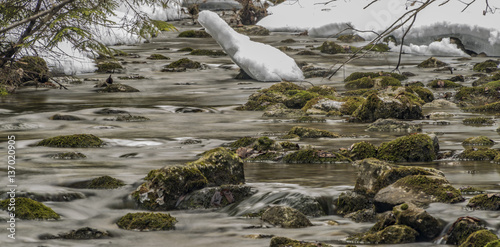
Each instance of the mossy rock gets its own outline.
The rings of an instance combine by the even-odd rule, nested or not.
[[[259,111],[264,110],[270,106],[274,105],[279,103],[284,104],[285,101],[289,99],[289,97],[295,93],[303,91],[304,92],[305,88],[290,82],[280,82],[282,83],[277,83],[266,89],[259,90],[259,91],[249,96],[247,103],[237,109],[242,110]],[[305,105],[307,101],[303,102],[305,99],[301,101]],[[289,91],[294,93],[288,93]],[[291,100],[289,103],[293,103]]]
[[[393,77],[387,76],[382,76],[374,79],[374,83],[376,87],[380,88],[395,87],[401,86],[401,81]]]
[[[428,59],[417,65],[417,67],[422,68],[435,68],[447,66],[448,64],[441,61],[434,57],[432,57]]]
[[[114,121],[129,122],[140,122],[149,121],[150,119],[146,117],[142,116],[128,115],[120,115],[115,118]]]
[[[412,92],[417,94],[419,98],[423,100],[426,103],[432,102],[435,98],[433,93],[429,89],[425,88],[422,86],[409,86],[408,88],[407,86],[407,91]]]
[[[326,122],[326,119],[322,118],[315,117],[309,116],[303,116],[298,118],[294,120],[293,121],[293,122],[298,123],[322,123]]]
[[[320,86],[313,86],[307,89],[307,91],[323,96],[331,96],[333,97],[337,95],[336,90],[334,87],[326,85],[322,85]]]
[[[349,34],[347,35],[342,35],[338,37],[337,36],[337,40],[342,41],[340,42],[350,43],[357,42],[361,42],[365,41],[365,39],[358,35]]]
[[[500,102],[494,102],[496,103],[492,103],[480,106],[476,106],[464,108],[465,111],[472,112],[499,112],[500,110]]]
[[[310,56],[316,55],[318,54],[314,52],[309,50],[303,50],[299,52],[295,55],[299,55]],[[323,77],[327,74],[323,72],[325,71],[320,72],[323,74],[320,74],[314,73],[316,71],[307,71],[313,73],[308,76],[305,78],[321,77]]]
[[[463,120],[463,124],[468,125],[492,125],[496,122],[493,119],[481,117],[475,117],[473,118],[467,118]]]
[[[40,82],[47,82],[49,78],[49,69],[46,62],[43,58],[36,56],[25,56],[15,62],[13,68],[16,69],[20,68],[24,71],[21,79],[23,82],[32,81],[32,80]]]
[[[179,34],[178,37],[189,38],[207,38],[212,37],[206,31],[200,30],[186,30],[188,31],[184,31]]]
[[[70,115],[66,115],[56,114],[49,118],[50,120],[54,120],[71,121],[77,121],[82,120],[84,119],[74,116]]]
[[[147,59],[154,60],[170,60],[170,58],[165,56],[161,54],[153,54],[148,57],[147,58]]]
[[[332,132],[313,128],[297,126],[294,126],[288,133],[288,135],[296,135],[303,138],[318,138],[322,137],[337,138],[341,136],[336,133]]]
[[[10,204],[15,203],[15,217],[20,219],[33,220],[57,220],[61,217],[50,208],[41,203],[28,198],[18,197],[20,198],[15,198],[15,202],[11,202],[11,199],[7,199],[0,201],[0,208],[3,210],[8,210],[8,208],[13,206],[8,205]]]
[[[355,80],[350,81],[345,84],[345,87],[348,89],[364,89],[371,88],[375,85],[373,80],[369,77],[363,77],[363,78]]]
[[[474,65],[473,70],[479,72],[489,72],[496,71],[497,69],[497,67],[500,63],[499,61],[495,60],[489,60],[482,62]]]
[[[312,224],[306,216],[297,210],[290,207],[280,206],[271,207],[264,212],[261,217],[262,220],[271,224],[280,226],[284,228],[301,228],[305,227],[312,226]]]
[[[181,68],[196,69],[201,68],[201,64],[199,62],[193,61],[187,58],[182,58],[165,66],[165,68]]]
[[[100,93],[125,93],[140,92],[139,90],[133,87],[123,84],[117,83],[113,83],[115,84],[110,84],[105,87],[106,88],[98,89],[97,92]]]
[[[434,88],[453,88],[462,87],[462,85],[451,81],[449,80],[434,80],[426,85],[429,87]]]
[[[51,157],[51,158],[56,159],[73,160],[79,159],[83,159],[87,158],[87,156],[81,153],[77,152],[67,152],[65,153],[58,153],[52,156]]]
[[[290,90],[286,92],[287,97],[283,102],[286,107],[293,109],[301,109],[311,100],[318,97],[319,95],[315,93],[307,91],[301,90]]]
[[[490,194],[485,194],[477,195],[470,199],[467,205],[467,207],[475,209],[496,211],[500,210],[500,194],[496,193],[492,193]]]
[[[441,233],[444,227],[442,223],[437,219],[432,216],[423,209],[418,207],[411,203],[405,203],[400,205],[393,208],[392,213],[395,217],[395,225],[405,225],[410,227],[418,232],[417,240],[424,241],[431,241]]]
[[[497,240],[490,242],[483,247],[500,247],[500,240]]]
[[[225,56],[228,55],[224,52],[219,50],[213,50],[199,49],[195,49],[190,52],[189,55],[196,55],[213,56]]]
[[[89,134],[74,134],[76,135],[58,136],[42,140],[36,145],[39,146],[55,147],[76,148],[99,147],[101,147],[104,142],[99,138],[93,135]]]
[[[483,224],[478,218],[468,217],[461,217],[456,220],[452,225],[452,226],[444,237],[446,244],[455,245],[460,245],[466,241],[470,235],[476,232],[481,230],[485,230]]]
[[[328,246],[328,245],[315,242],[306,242],[292,239],[284,237],[280,237],[276,236],[277,237],[272,237],[269,247],[311,247],[324,246]]]
[[[256,140],[255,141],[252,146],[253,149],[259,151],[265,151],[278,149],[275,141],[266,136],[263,137],[261,137]]]
[[[496,156],[500,154],[499,151],[490,148],[480,147],[478,148],[466,148],[463,152],[458,155],[458,159],[463,160],[473,160],[477,161],[488,160],[494,160]]]
[[[306,116],[306,113],[300,109],[291,109],[285,106],[285,105],[281,103],[277,103],[271,105],[266,108],[265,107],[265,111],[262,116],[264,117],[283,118],[290,118],[295,119],[300,118]]]
[[[304,149],[285,155],[283,158],[283,162],[288,163],[310,164],[335,163],[347,162],[351,162],[351,160],[339,153],[333,152],[329,152],[311,149]]]
[[[428,162],[436,159],[437,155],[435,149],[433,141],[428,135],[424,134],[415,134],[401,137],[389,142],[382,143],[378,149],[378,159],[396,162]]]
[[[187,164],[189,168],[198,168],[207,179],[209,186],[215,186],[244,183],[245,181],[243,166],[243,162],[236,153],[234,153],[224,148],[220,147],[205,152],[201,158],[193,162]]]
[[[229,147],[233,149],[237,149],[241,147],[247,147],[254,143],[257,139],[258,138],[248,137],[243,137],[234,142],[229,145]]]
[[[350,156],[351,160],[361,160],[367,158],[375,158],[377,155],[377,147],[371,143],[364,141],[356,143],[355,143],[349,148]]]
[[[229,205],[233,203],[238,203],[249,197],[257,192],[256,190],[249,186],[245,185],[224,185],[217,187],[208,187],[188,193],[187,195],[183,196],[183,199],[179,201],[176,207],[178,210],[195,209],[222,208]],[[213,197],[218,197],[216,196],[221,195],[222,196],[217,199]],[[228,195],[227,197],[222,195]]]
[[[366,242],[378,244],[396,244],[411,243],[416,241],[416,237],[418,236],[418,232],[410,227],[405,225],[391,225],[378,232],[365,234],[364,236],[360,238],[361,241]]]
[[[365,50],[369,50],[377,52],[387,52],[391,50],[387,44],[379,43],[377,44],[364,46],[363,49]]]
[[[405,80],[408,78],[406,76],[395,73],[391,73],[380,71],[382,72],[355,72],[349,75],[344,81],[346,82],[355,80],[360,79],[364,77],[369,77],[374,78],[382,76],[390,76],[395,78],[401,81]]]
[[[500,95],[499,88],[500,90],[500,81],[492,81],[477,87],[461,87],[455,95],[455,99],[459,101],[469,102],[476,105],[487,104],[497,102]],[[486,109],[489,108],[485,106]]]
[[[279,144],[283,149],[288,150],[299,150],[300,148],[299,144],[294,143],[287,141],[283,142],[280,142]]]
[[[492,146],[496,143],[492,140],[485,136],[480,136],[476,137],[472,137],[465,139],[462,143],[462,145],[467,146],[471,145],[478,146]]]
[[[149,231],[170,230],[175,229],[175,225],[177,222],[176,218],[171,216],[170,214],[162,213],[129,213],[119,219],[117,222],[118,227],[127,230]]]
[[[248,25],[240,27],[235,27],[234,30],[239,33],[246,34],[244,35],[263,36],[268,36],[270,33],[271,32],[267,29],[261,26],[255,25]]]
[[[125,185],[122,181],[112,177],[106,175],[106,176],[99,177],[94,179],[90,181],[87,187],[87,188],[92,189],[115,189],[121,187]]]
[[[340,111],[343,115],[351,115],[364,103],[365,99],[362,97],[346,97],[342,99],[344,102],[345,103],[341,106]]]
[[[94,72],[99,73],[111,73],[115,71],[116,70],[120,70],[124,69],[123,66],[118,63],[114,62],[103,62],[97,64],[97,70]]]
[[[373,123],[369,124],[366,130],[368,131],[391,132],[406,132],[410,133],[421,132],[422,130],[422,125],[420,124],[415,124],[410,122],[397,120],[395,119],[378,119]]]
[[[98,239],[107,238],[112,236],[109,232],[92,228],[88,227],[85,227],[65,233],[61,233],[57,235],[47,234],[43,234],[38,238],[42,240],[55,239],[70,239],[77,240]]]
[[[349,121],[358,122],[373,122],[378,119],[383,118],[410,119],[420,119],[423,117],[422,112],[422,108],[418,97],[407,92],[403,92],[396,95],[379,98],[375,93],[371,94],[355,112],[353,112],[352,117]]]
[[[485,230],[480,230],[473,233],[469,235],[469,236],[464,243],[463,243],[458,247],[483,247],[490,242],[498,240],[498,238],[495,234],[488,230],[484,229]]]
[[[281,43],[296,43],[297,41],[293,39],[289,38],[289,39],[282,40]]]
[[[342,215],[346,215],[361,210],[373,208],[373,204],[371,200],[367,197],[366,196],[350,192],[346,193],[342,193],[335,202],[335,210],[337,214]]]
[[[185,47],[178,50],[180,52],[190,52],[194,50],[193,48],[189,47]]]
[[[339,45],[334,42],[330,41],[325,41],[319,48],[319,51],[320,49],[321,53],[332,54],[343,53],[344,51],[343,47]]]

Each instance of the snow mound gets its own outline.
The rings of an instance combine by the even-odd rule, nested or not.
[[[450,38],[444,38],[440,41],[433,42],[428,45],[416,45],[412,44],[403,46],[403,52],[409,54],[425,55],[436,56],[459,56],[466,57],[470,56],[458,48],[456,44],[450,42]],[[389,45],[392,51],[399,52],[401,47],[400,45],[396,46],[394,43],[390,42]]]
[[[237,65],[253,78],[259,81],[300,81],[304,79],[302,72],[293,59],[274,47],[264,44],[252,41],[246,36],[235,31],[223,20],[215,13],[206,10],[199,13],[198,21],[206,30],[219,44]]]

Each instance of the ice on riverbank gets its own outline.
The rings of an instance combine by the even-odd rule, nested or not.
[[[206,30],[219,44],[237,65],[253,78],[260,81],[280,81],[284,80],[291,81],[300,81],[304,79],[302,72],[293,59],[279,50],[269,45],[251,41],[248,36],[240,34],[235,31],[223,20],[215,12],[206,11],[202,11],[199,15],[198,21]]]

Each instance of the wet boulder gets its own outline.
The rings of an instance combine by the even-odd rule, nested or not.
[[[81,153],[77,152],[66,152],[64,153],[58,153],[51,156],[52,159],[57,159],[72,160],[83,159],[87,158],[87,156]]]
[[[15,199],[15,217],[20,219],[33,220],[59,220],[60,216],[50,208],[41,203],[28,198],[24,198],[20,197]],[[10,206],[9,205],[11,202],[9,198],[4,200],[0,201],[0,209],[7,211]]]
[[[231,152],[224,148],[216,148],[205,152],[201,158],[184,166],[167,167],[150,171],[145,180],[147,181],[141,185],[136,191],[132,193],[132,196],[139,206],[151,210],[163,210],[174,209],[182,196],[194,191],[208,186],[233,185],[244,183],[244,178],[243,163],[236,153]]]
[[[187,58],[183,58],[169,64],[164,67],[166,69],[174,69],[178,68],[191,69],[197,69],[202,68],[201,64],[199,62],[193,61]]]
[[[464,217],[461,217],[456,220],[449,229],[443,238],[446,244],[455,245],[459,245],[463,244],[472,233],[485,229],[484,224],[480,219],[468,216]]]
[[[480,230],[473,233],[469,235],[465,242],[460,245],[459,247],[483,247],[490,242],[498,240],[498,236],[491,232],[491,231],[484,229],[485,230]]]
[[[324,246],[328,246],[328,245],[316,242],[309,242],[296,240],[284,237],[280,237],[276,236],[277,237],[272,237],[269,247],[291,247],[289,246],[297,247],[309,247]]]
[[[394,183],[378,191],[374,198],[374,203],[378,211],[388,210],[399,204],[410,202],[419,206],[425,206],[433,202],[454,203],[464,201],[464,199],[459,191],[452,186],[444,177],[440,176],[416,175],[412,175],[399,179]]]
[[[379,119],[374,122],[368,125],[367,131],[390,132],[410,132],[408,133],[421,132],[422,130],[422,125],[413,123],[407,121],[403,121],[395,119]]]
[[[500,61],[496,60],[490,60],[492,59],[479,63],[478,63],[474,65],[473,70],[479,72],[487,72],[489,73],[498,70],[498,66],[500,63]]]
[[[373,122],[378,119],[383,118],[410,119],[419,119],[423,118],[421,105],[418,101],[419,99],[415,96],[404,93],[399,94],[395,96],[387,96],[379,97],[376,93],[372,93],[356,110],[352,115],[351,121],[358,122]]]
[[[262,214],[261,219],[266,222],[275,225],[280,226],[284,228],[301,228],[305,227],[312,226],[312,224],[306,216],[297,210],[290,207],[280,206],[273,206],[268,209]]]
[[[185,38],[207,38],[211,37],[206,31],[202,30],[186,30],[188,31],[184,31],[179,34],[178,37]]]
[[[125,93],[140,92],[139,90],[133,87],[123,84],[117,83],[113,83],[115,84],[110,84],[105,87],[101,89],[98,89],[97,92],[102,93],[118,93],[120,92]]]
[[[338,198],[336,201],[335,206],[335,210],[337,214],[341,215],[345,215],[358,211],[366,209],[371,209],[373,208],[373,204],[371,200],[367,197],[366,196],[350,192],[346,193],[342,193]]]
[[[368,209],[364,209],[353,212],[346,215],[343,217],[350,219],[355,222],[370,222],[374,221],[376,217],[376,213],[374,208],[370,208]]]
[[[356,143],[355,143],[351,145],[351,146],[348,150],[350,155],[349,157],[353,160],[362,160],[368,158],[375,158],[377,155],[377,147],[371,143],[364,141]]]
[[[150,56],[145,59],[154,60],[170,60],[170,58],[165,56],[161,54],[151,54]]]
[[[289,95],[305,90],[305,88],[296,84],[289,82],[280,82],[282,83],[277,83],[266,89],[259,90],[259,91],[250,95],[247,102],[242,106],[237,109],[239,110],[260,111],[265,109],[272,105],[280,103],[283,104],[288,99]]]
[[[467,146],[492,146],[496,143],[493,140],[485,136],[479,136],[475,137],[471,137],[466,139],[462,142],[462,145]]]
[[[359,79],[358,79],[347,82],[346,83],[345,85],[346,89],[365,89],[374,87],[375,84],[373,80],[369,77],[364,77]]]
[[[322,53],[331,54],[344,53],[344,51],[343,47],[339,45],[332,41],[325,41],[319,48],[319,49]]]
[[[256,191],[249,186],[243,185],[225,185],[217,187],[209,187],[194,191],[180,198],[176,203],[176,209],[198,209],[217,208],[224,207],[230,204],[240,202],[246,198],[256,193]]]
[[[87,186],[86,187],[90,189],[114,189],[119,188],[125,185],[122,181],[112,177],[106,175],[106,176],[99,177],[94,179],[90,180]]]
[[[417,238],[419,240],[425,241],[429,241],[433,239],[439,235],[443,229],[444,226],[442,222],[432,216],[423,209],[418,207],[411,203],[407,203],[394,207],[392,212],[395,216],[396,220],[396,224],[406,225],[416,230],[419,234]]]
[[[417,65],[417,67],[422,68],[435,68],[447,66],[448,64],[441,61],[434,57],[432,57],[424,61]]]
[[[74,121],[83,120],[82,118],[70,115],[67,115],[55,114],[48,119],[53,120],[59,120],[70,121]]]
[[[439,145],[437,141],[437,137],[433,136],[433,139],[431,136],[424,134],[415,134],[401,137],[389,142],[382,143],[378,149],[378,159],[396,162],[426,162],[430,161],[435,160],[439,151]]]
[[[42,240],[53,239],[71,239],[76,240],[97,239],[107,238],[112,237],[110,233],[104,230],[100,230],[88,227],[85,227],[65,233],[61,233],[57,235],[48,234],[44,234],[38,237]]]
[[[404,80],[408,79],[407,78],[406,76],[395,73],[391,73],[380,71],[382,72],[355,72],[349,75],[344,81],[346,82],[363,78],[363,77],[367,77],[374,78],[381,76],[388,76],[393,77],[401,81]]]
[[[283,162],[287,163],[310,164],[315,164],[336,163],[351,162],[351,159],[339,153],[320,150],[310,149],[303,149],[298,151],[288,154],[283,157]]]
[[[144,231],[174,230],[175,229],[175,225],[177,222],[176,218],[171,216],[170,214],[162,213],[145,213],[129,213],[119,219],[116,224],[117,224],[119,228],[127,230]]]
[[[500,209],[500,193],[488,193],[490,194],[485,194],[477,195],[470,199],[467,205],[467,207],[474,209],[499,211]]]
[[[288,133],[288,135],[296,135],[302,138],[322,138],[320,137],[336,138],[340,137],[340,135],[336,133],[324,130],[313,128],[297,126],[294,126]]]
[[[499,150],[483,147],[479,147],[475,148],[471,147],[467,148],[458,155],[458,159],[463,160],[480,160],[478,161],[485,160],[494,160],[496,156],[500,154]]]
[[[373,158],[370,158],[359,161],[357,161],[353,164],[360,170],[356,181],[354,191],[358,193],[367,195],[372,197],[380,190],[407,176],[416,175],[427,175],[440,176],[444,177],[444,174],[440,171],[432,168],[409,166],[399,166],[382,161]]]
[[[378,244],[397,244],[410,243],[415,242],[418,235],[418,232],[410,227],[405,225],[391,225],[381,230],[376,232],[370,232],[365,234],[360,238],[358,240],[371,243]]]
[[[58,136],[46,139],[43,140],[36,144],[38,146],[54,147],[71,148],[79,148],[96,147],[100,147],[105,143],[101,139],[93,135],[89,134],[76,134],[74,135]]]

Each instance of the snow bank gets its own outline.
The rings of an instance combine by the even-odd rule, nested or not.
[[[199,15],[198,21],[206,30],[219,44],[237,65],[253,78],[259,81],[280,81],[284,80],[291,81],[300,81],[304,79],[302,72],[293,59],[274,47],[264,44],[252,41],[246,36],[235,31],[223,20],[215,13],[209,11],[202,11]]]
[[[325,0],[310,0],[304,1],[288,0],[281,4],[268,9],[270,15],[261,20],[258,24],[267,28],[272,31],[308,31],[310,36],[317,37],[328,37],[336,34],[345,29],[348,24],[359,30],[369,30],[378,32],[382,31],[399,18],[406,11],[419,7],[420,2],[412,6],[407,5],[407,1],[401,0],[382,0],[364,9],[372,0],[351,0],[335,1],[325,4]],[[420,12],[415,23],[406,40],[412,45],[428,45],[437,39],[445,37],[455,37],[460,39],[466,48],[479,53],[484,52],[489,55],[500,56],[500,25],[498,25],[499,13],[482,15],[485,5],[484,1],[476,1],[462,12],[465,6],[460,0],[450,0],[446,5],[438,6],[445,1],[437,1]],[[374,33],[358,32],[359,35],[369,39],[374,37]],[[403,31],[399,30],[393,34],[400,39]]]
[[[403,46],[403,52],[405,53],[430,56],[457,56],[468,57],[469,55],[464,52],[457,47],[457,45],[450,42],[450,38],[444,38],[440,41],[433,42],[428,45],[416,45],[412,44]],[[389,45],[392,51],[399,52],[401,47],[400,45],[396,46],[394,43],[390,42]]]

